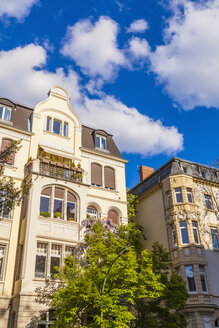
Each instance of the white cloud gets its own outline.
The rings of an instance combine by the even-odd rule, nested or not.
[[[92,78],[98,76],[105,80],[113,78],[116,73],[119,66],[124,66],[126,63],[125,57],[122,51],[118,49],[117,41],[118,27],[117,23],[110,18],[101,16],[98,21],[94,24],[88,19],[78,22],[74,25],[68,28],[68,30],[61,53],[65,56],[67,56],[74,60],[82,69],[85,74],[89,74]]]
[[[9,51],[0,51],[0,65],[1,69],[0,80],[0,85],[1,95],[29,105],[35,105],[41,100],[46,98],[46,94],[53,85],[60,85],[66,88],[70,93],[73,108],[77,111],[83,123],[104,129],[110,133],[114,134],[117,143],[121,151],[129,153],[138,153],[143,155],[165,153],[169,154],[178,152],[183,148],[183,137],[175,127],[166,127],[159,121],[154,121],[147,116],[140,113],[137,109],[128,107],[120,101],[111,96],[108,96],[103,93],[100,94],[98,99],[90,99],[86,94],[86,89],[80,85],[80,81],[78,75],[70,68],[67,75],[60,67],[53,73],[47,71],[45,67],[47,57],[46,50],[40,46],[31,44],[22,48],[19,47]]]
[[[133,33],[142,33],[146,31],[149,27],[148,22],[146,20],[142,19],[138,19],[138,20],[133,21],[130,26],[127,30],[128,33],[132,32]]]
[[[213,0],[198,2],[182,0],[173,0],[172,7],[175,11],[173,16],[169,20],[167,28],[164,31],[164,45],[157,46],[156,51],[150,55],[151,64],[151,70],[156,73],[159,81],[165,84],[166,91],[173,99],[185,109],[191,109],[196,106],[219,107],[219,45],[219,0]]]
[[[16,19],[20,20],[26,17],[29,13],[32,6],[38,2],[38,0],[1,0],[0,3],[0,17],[2,16],[18,18]]]
[[[150,47],[148,43],[145,39],[141,39],[136,37],[131,39],[130,38],[129,45],[129,50],[133,56],[137,59],[137,58],[141,58],[148,57],[150,54]]]

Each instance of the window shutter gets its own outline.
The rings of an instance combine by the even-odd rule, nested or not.
[[[4,151],[8,146],[11,142],[13,140],[7,139],[2,139],[1,150],[2,151]],[[14,163],[15,152],[14,154],[13,152],[6,163],[10,165],[13,165]]]
[[[119,222],[119,218],[117,212],[113,210],[109,210],[108,214],[108,218],[112,220],[113,224],[117,224],[117,226]]]
[[[108,188],[115,189],[115,173],[114,169],[113,169],[109,167],[104,167],[104,175],[105,187]]]
[[[98,164],[94,163],[92,163],[91,166],[91,184],[102,186],[102,166]]]

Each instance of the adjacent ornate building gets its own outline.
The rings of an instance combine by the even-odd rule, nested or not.
[[[173,158],[153,173],[153,169],[142,166],[140,168],[140,176],[142,181],[130,191],[138,197],[139,202],[137,205],[137,218],[139,223],[143,226],[147,239],[145,242],[145,247],[150,249],[153,242],[158,240],[170,251],[175,271],[185,279],[190,297],[187,304],[187,308],[186,312],[189,324],[188,328],[210,328],[219,327],[219,170],[199,164],[177,158]]]
[[[28,196],[24,197],[21,206],[17,206],[11,213],[6,213],[3,208],[0,214],[0,328],[20,328],[36,326],[34,322],[43,308],[35,302],[35,289],[44,283],[46,277],[52,277],[55,271],[54,267],[61,266],[66,255],[73,253],[74,247],[83,239],[83,233],[81,229],[81,222],[89,215],[96,218],[110,217],[115,224],[126,223],[127,219],[125,172],[125,162],[109,133],[82,125],[79,118],[70,106],[68,93],[62,87],[54,87],[50,90],[48,99],[37,104],[34,109],[4,98],[0,98],[0,143],[2,151],[12,140],[21,140],[22,147],[10,160],[5,166],[5,175],[13,178],[18,188],[25,179],[32,182]],[[47,311],[38,321],[37,326],[43,328],[49,327],[52,319]]]

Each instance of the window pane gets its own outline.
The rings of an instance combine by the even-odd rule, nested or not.
[[[177,240],[175,228],[173,224],[172,224],[170,228],[171,230],[171,234],[172,246],[175,247],[177,246]]]
[[[92,218],[97,219],[97,210],[93,207],[88,207],[87,210],[87,214]]]
[[[61,213],[61,217],[62,215],[62,207],[63,201],[59,199],[54,199],[54,214],[55,216],[59,216],[60,215],[56,213]]]
[[[10,121],[11,117],[11,109],[10,109],[6,107],[5,106],[4,117],[3,119],[7,121]]]
[[[4,118],[3,117],[3,108],[4,107],[0,106],[0,119]]]
[[[3,267],[5,252],[5,248],[6,247],[2,246],[0,248],[0,280],[2,279],[3,275]]]
[[[186,275],[188,288],[189,292],[195,292],[196,290],[195,280],[194,275],[193,267],[192,265],[188,265],[186,266],[185,267]]]
[[[50,273],[52,277],[56,274],[57,274],[57,269],[56,271],[55,267],[60,267],[60,259],[59,257],[55,257],[51,256],[50,269]]]
[[[36,255],[36,259],[35,272],[35,276],[38,277],[43,277],[41,278],[45,277],[46,273],[45,270],[46,272],[46,256],[44,256]]]
[[[187,222],[185,221],[181,221],[180,224],[180,228],[181,234],[182,244],[186,244],[189,243],[188,231],[187,226]]]
[[[207,210],[208,209],[213,209],[212,204],[211,196],[209,195],[205,195],[205,201]]]
[[[51,130],[51,118],[49,117],[47,117],[47,121],[46,130],[49,131]]]
[[[96,147],[100,148],[100,137],[98,136],[96,136]]]
[[[71,202],[67,202],[67,219],[72,218],[74,218],[75,220],[76,216],[76,208],[75,203]]]
[[[62,122],[55,120],[53,122],[53,133],[60,134],[61,130],[61,123]]]
[[[183,202],[182,191],[182,189],[180,188],[175,188],[175,190],[176,202],[179,203]]]
[[[40,201],[40,213],[43,212],[48,212],[49,214],[49,207],[50,199],[49,197],[41,196]]]
[[[64,123],[63,132],[63,136],[67,136],[67,134],[68,124],[66,123]]]
[[[207,286],[206,282],[205,271],[204,266],[200,265],[199,268],[200,273],[200,277],[202,289],[203,292],[207,292]]]
[[[101,140],[101,147],[102,149],[106,149],[106,139],[102,137]]]
[[[192,193],[192,189],[191,188],[187,188],[187,193],[188,201],[189,203],[193,203]]]
[[[193,221],[192,224],[193,228],[194,242],[197,244],[199,244],[199,237],[197,223]]]
[[[212,238],[213,248],[215,249],[219,249],[218,233],[217,229],[215,228],[211,228],[211,232]]]

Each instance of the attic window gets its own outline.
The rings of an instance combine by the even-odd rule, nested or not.
[[[11,119],[11,109],[2,105],[0,105],[0,119],[7,121],[10,121]]]
[[[106,137],[100,135],[96,135],[96,147],[102,149],[106,150],[107,148],[107,144]]]
[[[46,125],[46,131],[54,133],[58,135],[61,135],[67,137],[68,135],[68,123],[54,118],[48,117],[47,116]]]

